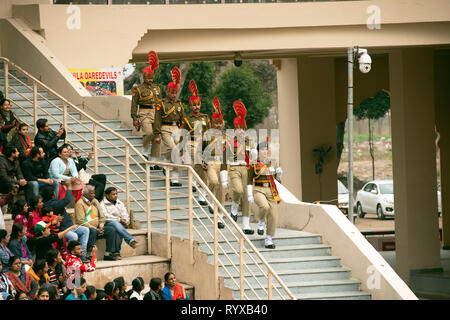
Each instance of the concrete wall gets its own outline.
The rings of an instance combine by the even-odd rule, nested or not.
[[[286,228],[320,234],[322,237],[322,243],[332,245],[331,254],[340,257],[343,267],[351,269],[351,277],[360,281],[362,290],[371,294],[373,300],[417,300],[415,295],[384,259],[362,235],[359,231],[341,212],[336,206],[307,204],[305,203],[300,205],[281,202],[279,205],[279,219],[278,226]]]

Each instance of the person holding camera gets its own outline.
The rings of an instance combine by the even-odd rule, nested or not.
[[[48,119],[42,118],[37,120],[36,125],[38,129],[38,133],[36,135],[34,139],[35,146],[42,147],[45,153],[47,162],[50,164],[53,159],[57,157],[57,141],[65,139],[66,135],[66,131],[63,125],[61,124],[58,132],[52,130],[49,126]]]

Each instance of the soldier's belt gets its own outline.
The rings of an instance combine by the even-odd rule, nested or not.
[[[141,105],[140,103],[139,108],[142,109],[155,109],[156,107],[156,105]]]
[[[254,185],[258,187],[269,187],[270,185],[268,180],[266,181],[255,181]]]
[[[247,163],[244,161],[239,161],[237,162],[233,162],[227,163],[231,166],[247,166]]]
[[[191,135],[191,141],[198,141],[202,138],[200,137],[192,137]]]
[[[178,126],[178,123],[175,121],[162,121],[163,126],[164,125],[171,126]]]

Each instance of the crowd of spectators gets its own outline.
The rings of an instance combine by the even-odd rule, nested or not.
[[[106,250],[102,260],[116,261],[120,259],[122,240],[134,249],[139,243],[125,228],[130,224],[130,217],[123,202],[118,199],[118,190],[113,187],[106,188],[106,176],[102,174],[93,175],[83,181],[79,174],[86,176],[87,164],[93,156],[93,149],[85,159],[71,145],[64,143],[58,146],[58,142],[66,137],[66,130],[61,125],[57,132],[51,129],[46,119],[39,119],[36,123],[37,132],[33,143],[28,134],[28,125],[22,123],[11,109],[10,101],[2,98],[0,102],[0,300],[54,300],[58,299],[71,300],[165,300],[188,299],[183,287],[176,283],[175,275],[171,272],[165,275],[165,286],[160,278],[152,278],[149,283],[150,290],[144,293],[145,283],[143,278],[137,277],[131,283],[132,289],[127,292],[127,283],[122,276],[105,284],[104,288],[97,288],[87,283],[83,276],[84,272],[95,272],[98,258],[98,250],[95,244],[97,239],[106,238]],[[7,232],[3,215],[6,205],[11,213],[13,221],[12,229]],[[66,209],[73,199],[75,203],[74,214],[69,214]],[[19,194],[23,191],[24,196],[20,199]]]

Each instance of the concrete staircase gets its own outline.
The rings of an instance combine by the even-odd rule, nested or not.
[[[287,285],[297,299],[371,299],[370,295],[360,291],[360,282],[351,278],[351,270],[341,266],[340,258],[331,255],[331,247],[321,243],[321,235],[279,228],[274,239],[276,250],[264,249],[264,236],[253,235],[248,237]],[[169,270],[170,263],[169,259],[143,254],[147,251],[146,230],[146,214],[132,201],[131,208],[141,230],[131,230],[137,237],[142,246],[133,250],[124,243],[122,253],[124,258],[120,261],[99,261],[97,273],[88,276],[91,281],[100,284],[119,275],[127,275],[127,282],[131,285],[131,280],[138,275],[142,276],[146,282],[150,280],[150,275],[162,277],[165,272]],[[164,186],[165,178],[162,172],[151,171],[151,187],[160,191],[151,191],[152,220],[152,233],[166,234],[166,222],[154,216],[166,217]],[[106,165],[99,165],[99,173],[107,174],[108,180],[124,190],[126,186],[122,178],[111,173],[110,168],[122,175],[125,175],[125,168],[103,153],[115,155],[117,160],[124,162],[124,156],[117,150],[99,139],[99,160]],[[120,121],[110,120],[102,120],[101,122],[125,137],[140,150],[142,150],[141,137],[132,136],[131,129],[120,127]],[[60,125],[56,122],[62,120],[62,112],[41,99],[37,102],[58,120],[39,114],[39,117],[46,117],[54,131]],[[181,187],[174,188],[180,195],[171,195],[171,205],[188,208],[188,196],[187,183]],[[239,299],[239,289],[234,285],[233,280],[239,283],[239,274],[235,272],[228,275],[220,266],[219,271],[224,280],[226,286],[232,289],[234,298]],[[72,119],[80,119],[80,114],[70,111],[71,118],[68,122],[68,127],[90,140],[91,133]],[[194,208],[201,217],[193,224],[199,229],[203,224],[212,234],[214,226],[208,216],[202,215],[200,208]],[[171,226],[173,236],[188,239],[188,228],[184,225],[172,221]],[[77,149],[89,151],[90,146],[74,133],[68,133],[68,139]],[[178,222],[188,223],[187,210],[175,209],[171,211],[171,218]],[[34,128],[33,117],[26,112],[18,110],[12,102],[13,110],[20,119]],[[10,98],[15,100],[32,114],[32,104],[10,90]],[[137,176],[131,175],[132,183],[145,194],[145,188],[138,178],[145,180],[145,172],[140,172]],[[123,142],[99,127],[100,134],[119,147],[123,146]],[[202,243],[199,234],[194,232],[195,239],[200,245],[200,250],[208,254],[208,262],[213,263],[213,256],[208,252],[206,244]],[[225,266],[239,263],[236,256],[230,256],[230,263],[221,250],[219,258]],[[145,208],[146,199],[134,189],[129,193]],[[223,237],[229,240],[232,247],[239,248],[239,242],[233,241],[229,231],[223,231]],[[20,91],[30,92],[11,78],[9,83]],[[206,234],[203,235],[211,248],[214,240]],[[222,238],[223,250],[228,253],[232,251]],[[253,292],[246,287],[246,293],[250,299],[256,298]],[[255,274],[261,283],[265,283],[260,272],[255,270]],[[0,71],[0,89],[4,87],[4,76]],[[257,270],[256,265],[245,259],[250,269]],[[262,290],[257,288],[255,293],[264,298]],[[187,173],[185,169],[180,175],[186,179]],[[119,191],[119,196],[123,201],[124,193]],[[130,167],[137,170],[137,165],[131,163]],[[254,284],[256,280],[249,278],[250,285]],[[93,159],[87,166],[93,168]],[[189,287],[191,291],[190,297],[194,295],[193,288]],[[226,204],[226,210],[230,210],[230,204]],[[83,121],[90,128],[89,121]],[[241,217],[237,222],[241,226]],[[23,95],[33,98],[28,93]],[[256,224],[251,225],[256,231]],[[98,246],[103,246],[100,239]],[[60,104],[55,99],[53,103]]]

